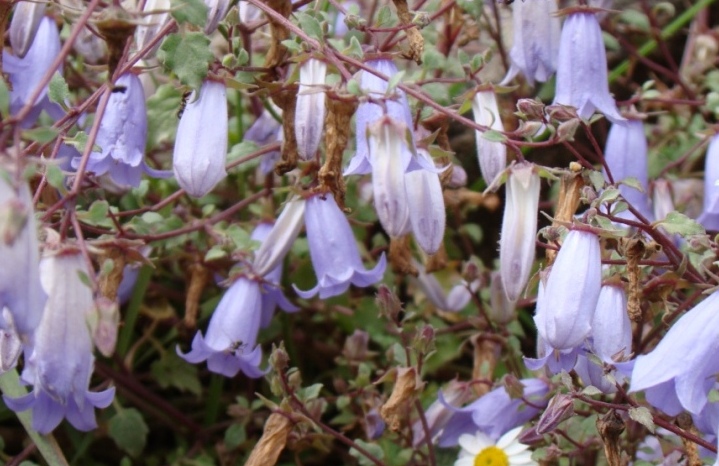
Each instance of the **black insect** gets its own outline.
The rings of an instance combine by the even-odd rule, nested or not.
[[[118,85],[119,86],[114,86],[111,91],[111,93],[123,93],[123,94],[127,91],[127,87],[126,86]]]
[[[184,113],[190,94],[191,96],[191,91],[185,91],[182,96],[180,107],[178,110],[177,114],[177,118],[180,119]]]

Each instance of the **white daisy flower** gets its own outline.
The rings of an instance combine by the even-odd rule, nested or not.
[[[531,459],[531,452],[526,445],[519,443],[518,436],[522,430],[521,426],[504,434],[495,444],[490,437],[479,431],[475,435],[465,434],[461,435],[458,441],[462,449],[454,466],[524,466],[535,465],[539,464]]]

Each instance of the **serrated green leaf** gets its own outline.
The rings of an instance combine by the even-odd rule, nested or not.
[[[202,28],[205,26],[207,19],[208,9],[205,3],[201,0],[171,0],[171,14],[178,24],[188,23],[196,26]]]
[[[405,74],[405,70],[402,70],[390,77],[387,88],[387,95],[394,93],[395,89],[402,80]]]
[[[199,396],[201,393],[201,385],[199,380],[197,366],[188,364],[173,351],[166,351],[159,360],[154,361],[151,366],[151,372],[161,388],[173,387],[182,391],[186,391]]]
[[[603,174],[598,171],[594,170],[590,171],[588,175],[591,183],[595,190],[599,191],[604,188],[605,180]]]
[[[96,225],[100,224],[107,220],[109,209],[109,203],[104,200],[99,200],[92,203],[87,213],[87,217],[82,219],[91,224]]]
[[[681,213],[672,210],[665,219],[654,223],[654,227],[662,227],[668,234],[693,235],[698,235],[706,233],[703,226],[694,220]]]
[[[231,450],[236,448],[246,441],[246,430],[244,425],[240,424],[232,424],[225,432],[224,439],[224,443],[228,450]]]
[[[228,252],[220,246],[215,246],[208,250],[204,258],[205,261],[209,261],[216,260],[224,258],[228,256]]]
[[[176,74],[180,81],[194,89],[198,89],[207,75],[209,65],[214,59],[214,54],[209,50],[210,40],[203,32],[189,32],[184,34],[171,34],[163,41],[158,56],[166,68]]]
[[[142,452],[146,444],[147,436],[149,430],[141,414],[137,409],[131,408],[121,410],[109,420],[109,435],[119,447],[133,457],[138,457]]]
[[[79,131],[75,136],[71,137],[67,137],[63,138],[65,144],[72,146],[82,154],[85,150],[87,143],[88,139],[88,135],[83,131]],[[91,152],[102,152],[102,148],[96,144],[94,144]]]
[[[596,387],[591,385],[585,387],[582,391],[583,394],[589,396],[601,395],[602,393],[603,392]]]
[[[376,22],[374,26],[377,27],[381,27],[389,25],[392,17],[392,13],[388,5],[383,5],[380,9],[377,14],[377,18]]]
[[[23,138],[43,144],[53,141],[57,137],[59,133],[57,129],[50,127],[45,126],[26,130],[23,130],[22,134]]]
[[[359,59],[362,59],[364,55],[363,52],[362,47],[359,41],[355,35],[350,38],[349,46],[343,50],[343,54],[352,57]]]
[[[70,97],[70,93],[69,88],[65,80],[61,74],[56,72],[52,77],[50,82],[48,85],[48,96],[50,101],[58,104],[66,108],[66,103]]]
[[[629,409],[628,413],[631,419],[641,424],[646,427],[652,434],[655,430],[655,425],[651,414],[647,407],[634,407]]]
[[[488,130],[482,133],[482,138],[493,142],[504,142],[507,140],[506,136],[499,132],[495,130]]]
[[[601,194],[597,199],[596,205],[611,202],[613,202],[619,198],[620,194],[619,189],[613,187],[609,187],[603,190]]]
[[[51,163],[47,163],[45,171],[45,175],[48,183],[54,188],[62,191],[63,193],[65,190],[65,176],[62,171],[57,165]]]
[[[620,181],[619,184],[625,185],[641,192],[645,192],[645,191],[641,183],[637,178],[633,177],[629,177]]]
[[[316,39],[321,40],[324,36],[321,23],[317,19],[311,15],[304,12],[302,12],[297,15],[298,22],[301,29],[311,37]]]

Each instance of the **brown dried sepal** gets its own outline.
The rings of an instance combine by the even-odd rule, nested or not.
[[[94,23],[104,40],[106,41],[109,53],[108,64],[109,71],[108,75],[111,80],[124,53],[128,39],[134,35],[137,24],[131,17],[128,11],[118,5],[114,5],[103,9],[98,18]]]
[[[641,238],[636,238],[622,239],[622,249],[627,261],[627,275],[629,283],[627,289],[627,311],[630,319],[634,322],[642,322],[642,317],[641,303],[642,291],[640,280],[641,274],[639,264],[645,253],[645,245]]]
[[[282,117],[283,135],[284,141],[282,145],[281,155],[281,159],[275,167],[275,173],[279,176],[281,176],[297,167],[298,159],[299,158],[294,126],[297,95],[299,86],[295,83],[285,86],[276,93],[272,94],[272,100],[283,112]]]
[[[408,408],[408,404],[412,402],[417,394],[422,391],[424,384],[413,366],[408,368],[398,368],[395,383],[392,393],[389,399],[380,409],[380,414],[391,430],[396,432],[400,430],[402,425],[402,421],[411,410]]]
[[[502,344],[494,338],[488,337],[478,334],[471,338],[471,342],[474,348],[474,353],[473,370],[472,374],[473,380],[492,380],[496,365],[501,353]],[[491,387],[487,384],[481,383],[472,385],[473,390],[477,396],[481,396],[487,393]]]
[[[278,413],[273,413],[268,418],[265,424],[263,435],[253,449],[250,456],[244,466],[272,466],[276,464],[279,457],[286,446],[289,435],[292,430],[294,423],[285,415]]]
[[[325,146],[326,150],[325,161],[318,173],[319,183],[318,190],[322,192],[331,191],[339,208],[345,210],[345,198],[346,188],[342,173],[342,164],[343,154],[348,142],[351,132],[350,121],[357,107],[357,102],[353,100],[336,99],[329,93],[326,100],[325,135]]]
[[[189,280],[185,304],[184,326],[189,329],[195,329],[197,317],[199,310],[199,304],[202,293],[209,279],[210,275],[209,270],[199,262],[195,262],[189,266]]]
[[[271,16],[267,15],[270,26],[270,36],[271,34],[270,47],[265,58],[264,67],[270,69],[264,79],[271,81],[277,81],[280,77],[280,73],[276,68],[286,61],[289,55],[287,49],[281,42],[290,38],[290,31],[281,23],[272,18]],[[293,7],[291,0],[266,0],[267,6],[271,8],[284,17],[288,18],[292,12]]]
[[[444,269],[446,267],[448,259],[444,243],[440,243],[440,247],[436,253],[432,255],[428,256],[425,262],[425,272],[429,274],[430,273]]]
[[[111,301],[117,300],[117,293],[123,277],[124,268],[126,264],[126,251],[118,247],[109,246],[103,250],[101,258],[103,261],[108,259],[113,262],[113,269],[107,274],[102,273],[99,277],[98,283],[100,294]]]
[[[406,57],[413,60],[418,64],[422,64],[422,58],[424,47],[424,40],[418,28],[416,26],[405,29],[409,45],[409,49],[405,54]],[[413,17],[409,10],[408,5],[406,0],[392,0],[396,8],[400,24],[404,26],[412,24]]]
[[[412,255],[410,245],[410,234],[403,237],[390,239],[389,256],[389,262],[394,273],[399,274],[407,274],[417,276],[418,272],[412,263]]]
[[[561,180],[560,191],[554,218],[553,227],[558,227],[564,224],[571,222],[580,202],[582,188],[584,184],[583,178],[577,174],[565,175]],[[546,249],[547,266],[550,266],[554,261],[558,251],[551,249]]]
[[[625,428],[624,422],[614,410],[610,410],[604,415],[596,419],[596,424],[598,432],[604,444],[605,455],[609,466],[622,466],[621,455],[621,441],[620,437]]]
[[[449,120],[447,116],[438,112],[421,121],[422,126],[431,133],[436,133],[435,143],[444,151],[452,152],[452,150],[448,136]]]

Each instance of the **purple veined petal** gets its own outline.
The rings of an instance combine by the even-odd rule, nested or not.
[[[499,173],[505,169],[506,165],[506,147],[503,143],[489,140],[484,138],[482,132],[476,131],[477,154],[482,175],[487,185],[490,185]],[[504,131],[504,127],[500,115],[495,93],[491,90],[481,90],[476,93],[473,99],[472,106],[475,122],[480,125],[486,126],[495,131]]]
[[[459,417],[463,414],[456,411],[453,407],[463,404],[471,398],[472,392],[468,384],[453,380],[443,389],[438,392],[438,397],[424,412],[425,418],[431,438],[432,443],[436,443],[440,436],[444,433],[445,427],[450,420],[455,416]],[[413,437],[412,446],[416,447],[420,446],[425,440],[425,430],[420,420],[416,420],[412,425]],[[467,427],[471,428],[473,422],[469,413],[468,420]],[[468,429],[458,428],[456,430],[464,433]],[[456,418],[453,423],[456,424],[461,423]]]
[[[509,55],[511,62],[510,70],[502,82],[502,86],[507,84],[520,72],[531,86],[535,81],[546,82],[557,68],[561,28],[560,20],[556,15],[558,7],[555,0],[527,0],[522,2],[513,3],[513,31],[514,41]]]
[[[179,123],[173,155],[173,170],[180,186],[193,197],[202,197],[211,191],[227,174],[225,168],[228,140],[227,141],[228,127],[227,104],[225,85],[207,79],[203,84],[198,98],[193,91],[188,101]]]
[[[704,192],[703,211],[697,221],[703,225],[708,231],[719,231],[719,134],[712,137],[707,150],[705,162],[704,187]]]
[[[604,362],[613,363],[613,357],[622,353],[626,356],[631,355],[632,345],[632,329],[627,310],[627,301],[625,292],[620,286],[604,285],[601,289],[591,325],[592,349]]]
[[[609,93],[606,54],[601,30],[596,15],[590,12],[577,12],[567,15],[561,34],[554,103],[576,107],[578,114],[583,119],[589,119],[595,111],[601,111],[612,123],[618,123],[626,120],[618,112],[615,101]]]
[[[13,52],[18,58],[24,58],[29,50],[35,38],[41,21],[45,15],[46,7],[46,3],[26,1],[21,1],[16,4],[11,22],[9,28],[9,37]]]
[[[208,15],[207,22],[204,29],[205,34],[212,34],[217,28],[219,22],[223,20],[227,14],[231,3],[229,0],[203,0],[208,8]]]
[[[644,192],[623,184],[619,186],[620,192],[626,201],[640,212],[649,222],[654,220],[653,213],[650,206],[648,191],[648,168],[647,163],[648,148],[642,120],[627,120],[625,123],[611,125],[605,150],[605,160],[612,174],[615,184],[627,178],[637,178]],[[620,212],[619,217],[636,220],[635,216],[627,211]]]
[[[309,298],[318,292],[322,299],[337,295],[346,291],[351,283],[357,286],[368,286],[380,280],[384,273],[386,266],[386,260],[383,254],[374,269],[368,271],[364,269],[354,237],[352,230],[347,219],[337,205],[333,197],[329,195],[316,195],[306,200],[305,221],[311,260],[318,279],[318,285],[309,291],[305,292],[295,289],[303,298]]]
[[[446,216],[444,200],[439,176],[435,173],[421,169],[405,174],[405,186],[409,212],[409,217],[415,239],[422,249],[428,254],[435,254],[439,249],[443,241],[446,222]],[[424,150],[418,150],[418,157],[431,160],[428,153]]]
[[[326,95],[323,88],[327,70],[327,65],[321,60],[310,58],[299,66],[300,74],[295,116],[295,131],[298,153],[303,160],[313,160],[320,144],[324,126]]]
[[[509,171],[509,176],[506,186],[506,200],[500,240],[500,271],[505,292],[508,300],[516,303],[527,284],[536,255],[536,241],[539,197],[540,193],[540,180],[533,164],[527,163],[513,164]]]
[[[380,222],[387,233],[393,237],[400,237],[405,233],[410,223],[408,197],[406,189],[406,171],[411,157],[406,144],[407,127],[389,118],[383,118],[370,127],[370,149],[373,154],[372,171],[372,183],[375,209]]]
[[[171,2],[168,0],[147,0],[144,5],[143,12],[146,16],[141,20],[141,24],[137,26],[134,34],[137,49],[142,50],[151,42],[168,21],[171,7]],[[159,40],[156,44],[144,57],[148,59],[155,55],[161,43]]]
[[[298,197],[293,197],[286,203],[282,212],[271,230],[267,235],[258,249],[255,253],[255,257],[253,263],[253,269],[256,274],[260,276],[265,276],[280,265],[289,251],[302,228],[306,207],[306,201]]]

